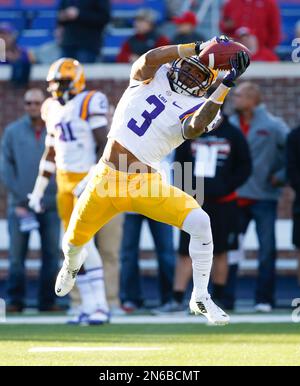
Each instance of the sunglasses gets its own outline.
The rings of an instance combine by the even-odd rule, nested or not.
[[[41,105],[42,102],[40,101],[24,101],[25,105],[29,106],[32,105]]]

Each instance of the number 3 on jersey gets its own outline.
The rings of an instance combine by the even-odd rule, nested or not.
[[[60,130],[60,134],[59,139],[64,142],[76,141],[77,138],[74,136],[70,121],[69,123],[62,122],[57,124],[56,124],[55,128],[58,130]]]
[[[151,95],[145,100],[147,101],[149,105],[153,105],[156,107],[150,112],[146,110],[141,114],[144,119],[143,123],[139,126],[136,120],[132,118],[128,123],[128,128],[130,129],[139,136],[143,136],[150,126],[153,120],[160,114],[164,111],[165,107],[165,106],[162,102],[157,96],[153,95]]]

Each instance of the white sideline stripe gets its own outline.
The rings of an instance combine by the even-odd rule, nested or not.
[[[207,320],[204,316],[182,315],[157,316],[134,316],[112,317],[111,322],[113,324],[207,324]],[[292,323],[292,314],[276,315],[266,315],[244,314],[242,315],[231,315],[231,317],[230,324],[245,323]],[[28,325],[49,324],[53,325],[58,324],[65,324],[68,319],[66,316],[61,316],[51,317],[47,316],[43,317],[37,316],[28,317],[7,317],[5,323],[0,323],[0,324],[17,325]]]
[[[35,347],[28,350],[28,353],[40,353],[63,352],[88,352],[117,351],[152,351],[161,350],[161,348],[159,347],[125,347],[113,346],[97,347],[93,347],[76,346],[72,347]]]

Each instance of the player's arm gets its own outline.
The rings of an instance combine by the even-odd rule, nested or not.
[[[56,168],[55,161],[55,157],[54,138],[51,134],[47,134],[45,144],[45,150],[41,159],[39,166],[39,174],[36,180],[32,193],[28,194],[29,201],[28,206],[36,212],[38,213],[42,212],[41,201],[44,195],[46,189],[49,183],[50,178],[55,172]]]
[[[144,81],[152,78],[161,65],[171,62],[179,58],[182,58],[200,54],[201,50],[202,50],[209,44],[217,38],[214,38],[206,42],[201,42],[199,41],[194,43],[164,46],[153,49],[149,51],[143,55],[133,64],[131,72],[131,79],[134,79],[138,81]]]
[[[100,159],[102,155],[107,141],[108,123],[107,114],[108,116],[109,105],[108,101],[104,94],[98,93],[94,95],[94,96],[91,102],[90,111],[88,122],[94,138],[97,150],[97,159]],[[78,197],[81,195],[89,181],[94,171],[95,165],[93,165],[90,169],[88,174],[77,184],[73,191],[73,194]]]
[[[202,133],[208,132],[215,128],[215,125],[211,125],[218,113],[222,104],[223,104],[226,97],[231,88],[235,86],[235,82],[245,71],[251,62],[246,52],[241,51],[237,54],[236,58],[231,61],[232,69],[224,78],[222,82],[209,98],[195,113],[188,117],[183,122],[183,136],[187,139],[191,139],[199,137]]]

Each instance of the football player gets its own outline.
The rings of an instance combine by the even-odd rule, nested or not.
[[[193,267],[193,290],[189,307],[194,314],[204,314],[211,323],[223,325],[229,323],[229,316],[212,301],[207,289],[213,257],[213,244],[209,217],[192,197],[164,181],[157,169],[160,162],[165,156],[187,139],[195,138],[215,127],[220,115],[219,110],[235,81],[246,69],[250,62],[247,52],[239,51],[231,61],[232,69],[226,73],[222,82],[207,100],[204,95],[216,80],[217,72],[202,64],[199,58],[200,51],[211,42],[166,46],[154,49],[141,56],[132,66],[130,84],[120,100],[115,112],[106,147],[102,157],[96,167],[96,171],[76,205],[63,241],[65,260],[56,282],[56,292],[58,296],[64,296],[71,290],[75,282],[76,276],[84,259],[83,247],[103,225],[119,212],[126,211],[133,211],[161,222],[176,226],[190,234],[191,238],[189,249]],[[213,39],[219,43],[229,38],[222,37]]]
[[[96,148],[98,148],[98,153],[102,154],[106,137],[108,104],[106,96],[98,91],[89,91],[85,89],[85,77],[82,65],[76,60],[69,58],[62,58],[52,64],[47,77],[48,89],[52,96],[43,103],[42,110],[42,117],[46,124],[47,131],[46,142],[46,149],[40,163],[39,172],[33,192],[29,196],[29,207],[38,212],[42,211],[41,201],[50,178],[55,171],[58,189],[57,199],[58,211],[65,230],[66,230],[77,198],[85,186],[85,182],[91,173],[97,157]],[[77,283],[82,302],[81,308],[82,312],[69,322],[76,324],[101,324],[108,321],[109,315],[104,286],[102,261],[92,238],[86,244],[84,250],[86,257],[83,268],[79,273]]]

